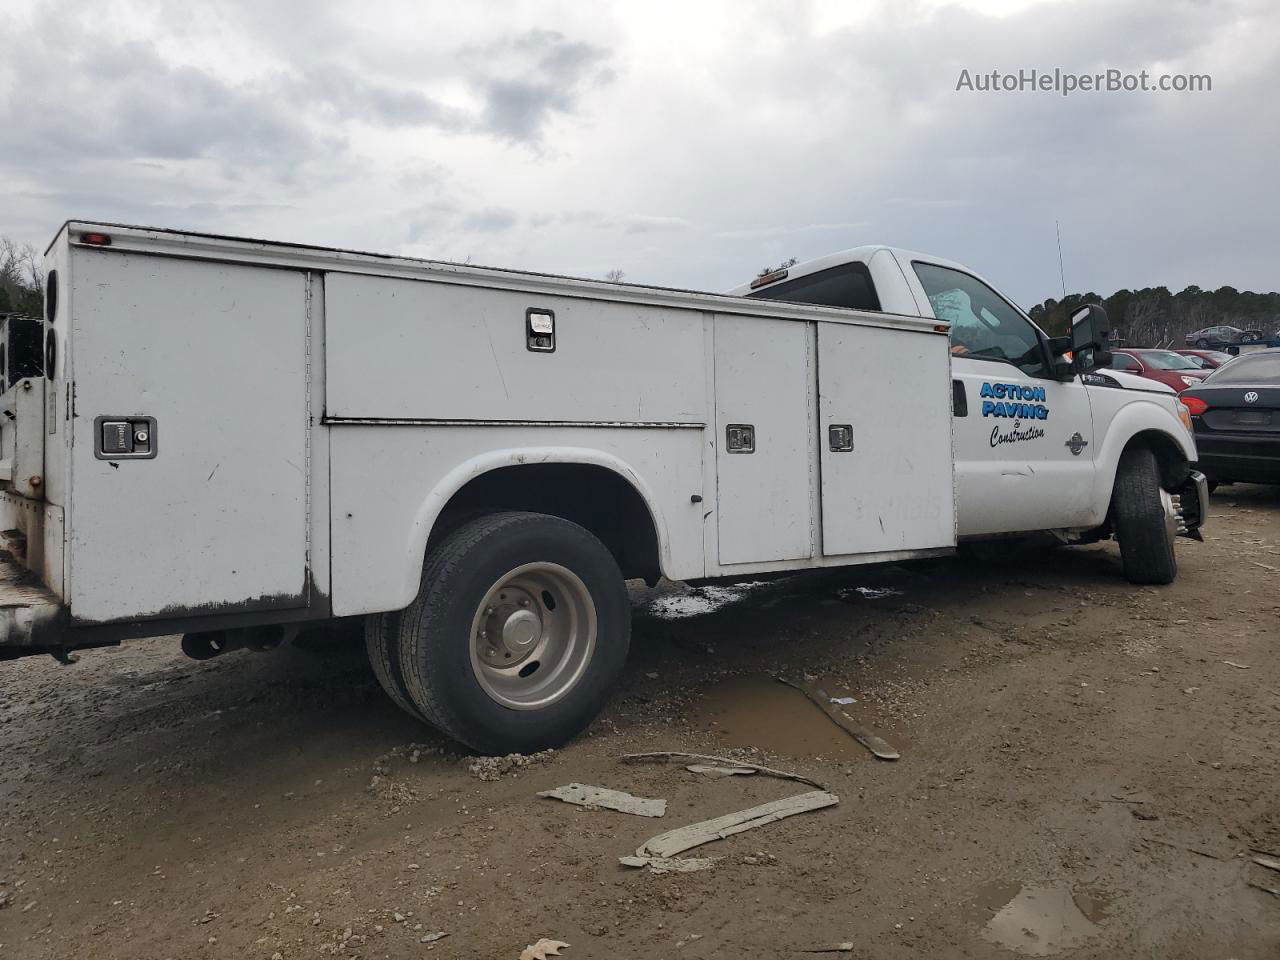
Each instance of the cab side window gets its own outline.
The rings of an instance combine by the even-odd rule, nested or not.
[[[960,271],[928,263],[915,262],[913,266],[937,318],[949,322],[953,355],[1011,363],[1031,376],[1047,376],[1045,353],[1038,330],[995,291],[974,277]]]

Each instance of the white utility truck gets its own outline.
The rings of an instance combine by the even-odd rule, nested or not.
[[[320,621],[363,616],[372,668],[397,704],[481,752],[527,751],[568,740],[594,717],[624,665],[630,636],[627,578],[697,581],[946,555],[961,539],[1051,530],[1068,543],[1118,535],[1126,573],[1137,582],[1166,582],[1174,576],[1173,536],[1198,528],[1206,498],[1185,413],[1172,393],[1124,374],[1093,372],[1104,344],[1096,309],[1080,312],[1073,342],[1050,339],[976,275],[952,263],[882,248],[859,249],[758,279],[735,297],[133,227],[71,221],[48,248],[44,375],[7,379],[0,401],[0,496],[6,553],[0,601],[0,659],[113,644],[132,637],[183,634],[183,648],[198,658],[238,647],[268,648]]]

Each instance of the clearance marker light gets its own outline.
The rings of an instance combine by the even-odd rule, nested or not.
[[[750,284],[750,289],[753,290],[773,282],[784,279],[788,276],[788,269],[781,269],[756,277]]]
[[[80,235],[79,240],[82,244],[105,247],[111,245],[111,240],[110,236],[102,233],[84,233]]]

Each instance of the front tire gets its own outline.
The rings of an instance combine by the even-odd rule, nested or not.
[[[505,512],[481,516],[458,527],[428,552],[419,595],[401,615],[398,647],[400,672],[409,700],[424,718],[451,737],[482,753],[530,752],[562,744],[583,730],[603,707],[624,666],[630,639],[630,604],[620,569],[609,550],[585,528],[560,518],[535,513]]]
[[[1158,466],[1154,453],[1146,447],[1135,447],[1125,451],[1119,463],[1112,499],[1113,520],[1126,578],[1137,584],[1168,584],[1176,578],[1177,568],[1174,546],[1176,523],[1170,494],[1161,487]]]
[[[1207,349],[1210,347],[1210,343],[1206,338],[1202,338],[1197,341],[1198,348],[1203,349]]]

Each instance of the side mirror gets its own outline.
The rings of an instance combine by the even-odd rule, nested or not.
[[[1083,374],[1107,365],[1112,361],[1111,353],[1106,349],[1109,345],[1109,321],[1105,310],[1097,304],[1087,304],[1077,309],[1071,316],[1071,343],[1077,370]]]

